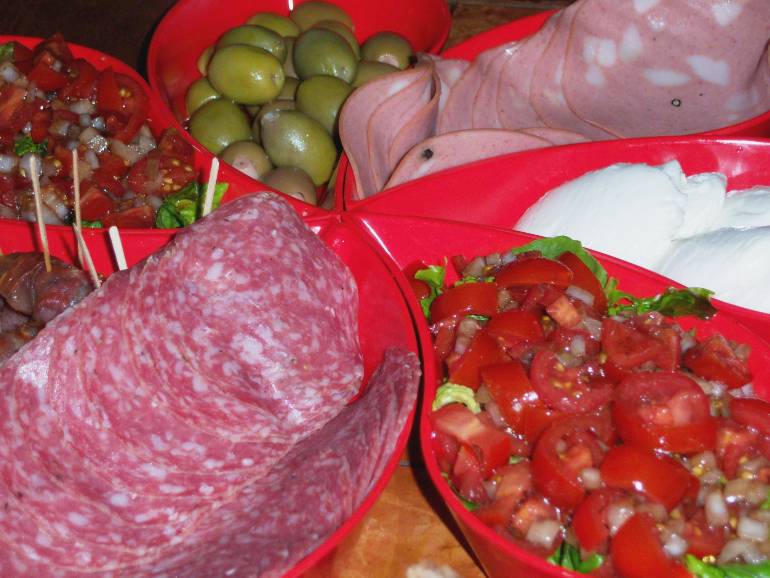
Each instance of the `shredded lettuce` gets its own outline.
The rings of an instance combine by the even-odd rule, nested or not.
[[[102,228],[103,226],[102,222],[98,220],[91,221],[83,220],[82,219],[81,224],[83,228]]]
[[[580,550],[575,546],[564,541],[547,560],[554,565],[585,574],[592,572],[601,566],[604,561],[604,557],[598,554],[593,554],[585,559],[581,559]]]
[[[454,283],[454,287],[458,286],[471,283],[487,282],[490,283],[494,281],[494,276],[479,277],[469,276],[465,276]]]
[[[638,298],[617,289],[617,281],[612,278],[607,289],[608,301],[608,314],[613,315],[624,312],[630,312],[638,315],[646,312],[657,311],[668,317],[692,315],[702,319],[708,319],[715,314],[716,310],[709,300],[714,292],[701,288],[691,288],[679,289],[669,288],[661,294],[653,297],[643,298]]]
[[[447,405],[454,403],[459,403],[465,405],[468,409],[474,413],[479,413],[481,408],[474,395],[474,391],[470,388],[465,386],[448,382],[446,382],[437,389],[432,406],[433,412]]]
[[[179,191],[165,198],[156,215],[156,227],[164,229],[183,227],[191,224],[200,218],[207,185],[202,185],[198,183],[191,183]],[[228,188],[228,183],[216,183],[214,191],[212,207],[217,208],[220,204],[223,196]]]
[[[730,564],[718,566],[709,564],[692,555],[688,554],[685,559],[685,565],[688,571],[698,578],[770,578],[770,561],[766,561],[758,564]]]
[[[44,139],[41,143],[35,143],[30,135],[26,135],[14,143],[14,152],[17,156],[21,157],[28,153],[34,153],[44,157],[47,153],[48,147],[48,140]]]
[[[587,251],[583,247],[580,242],[564,235],[539,239],[519,247],[513,248],[510,252],[515,255],[533,251],[538,251],[545,257],[551,259],[557,259],[563,254],[567,252],[573,253],[592,271],[599,281],[602,287],[606,287],[609,277],[608,273],[599,262]]]
[[[431,265],[426,268],[419,270],[413,275],[415,279],[425,282],[431,290],[431,294],[421,299],[421,307],[426,318],[430,320],[430,309],[433,302],[438,295],[442,293],[446,272],[446,266]]]

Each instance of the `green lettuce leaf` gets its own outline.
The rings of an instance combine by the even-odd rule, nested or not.
[[[709,564],[692,555],[688,554],[685,559],[685,564],[688,571],[698,578],[770,578],[770,561],[766,561],[758,564],[730,564],[718,566]]]
[[[432,406],[433,412],[452,403],[459,403],[465,405],[468,409],[474,413],[479,413],[481,410],[480,404],[475,400],[474,391],[470,388],[462,385],[446,382],[437,389]]]
[[[700,288],[691,288],[679,289],[669,288],[661,294],[653,297],[643,298],[638,298],[617,289],[617,281],[612,279],[607,288],[609,314],[614,315],[625,312],[630,312],[638,315],[647,312],[656,311],[668,317],[672,317],[693,315],[701,319],[708,319],[715,314],[716,310],[709,300],[714,292]]]
[[[565,236],[557,236],[534,240],[529,243],[511,250],[512,254],[516,255],[531,251],[539,251],[544,257],[552,259],[558,259],[564,252],[572,252],[592,271],[599,281],[602,287],[606,286],[609,277],[607,272],[599,262],[589,253],[585,250],[580,242],[569,237]]]
[[[102,228],[103,226],[102,222],[98,220],[91,221],[83,220],[81,222],[82,228]]]
[[[431,265],[426,268],[419,270],[414,274],[414,278],[424,282],[430,287],[431,294],[421,299],[421,308],[426,318],[430,320],[430,307],[437,296],[442,293],[446,272],[445,266]]]
[[[561,544],[547,560],[551,563],[558,566],[581,573],[587,574],[600,567],[604,561],[604,557],[598,554],[593,554],[584,560],[581,557],[579,548],[563,540]]]
[[[200,218],[207,185],[201,185],[197,183],[191,183],[179,191],[166,197],[156,215],[156,227],[166,229],[183,227],[191,224]],[[216,209],[221,204],[221,200],[228,187],[228,183],[216,183],[211,208]]]

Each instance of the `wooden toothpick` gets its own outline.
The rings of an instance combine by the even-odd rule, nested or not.
[[[113,225],[108,230],[113,251],[119,270],[126,270],[128,267],[118,227]]]
[[[50,254],[47,237],[45,224],[43,220],[42,211],[42,203],[39,179],[37,172],[37,156],[33,154],[30,158],[30,177],[32,181],[35,203],[37,224],[44,257],[45,266],[47,272],[51,272],[52,268]]]
[[[73,229],[76,237],[77,243],[82,252],[88,267],[94,286],[98,289],[101,285],[101,281],[95,269],[90,252],[82,235],[82,232],[80,228],[73,224]]]
[[[75,224],[78,229],[82,231],[82,223],[80,201],[80,184],[77,147],[72,150],[72,174],[73,182],[74,202]],[[78,262],[82,269],[84,264],[82,251],[78,242],[77,250]]]
[[[209,173],[209,177],[206,189],[202,211],[203,218],[211,212],[213,205],[213,200],[219,167],[219,161],[215,156],[212,161]]]

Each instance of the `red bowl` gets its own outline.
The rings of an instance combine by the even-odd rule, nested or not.
[[[506,540],[481,522],[462,505],[441,474],[431,441],[432,430],[429,419],[432,401],[442,376],[437,371],[438,364],[434,356],[431,335],[417,299],[410,294],[409,302],[415,318],[424,356],[424,394],[420,419],[420,440],[423,454],[430,477],[447,505],[465,537],[490,578],[503,578],[511,576],[526,576],[576,578],[581,575],[560,568]],[[420,259],[428,264],[442,262],[444,258],[460,254],[469,257],[501,251],[529,242],[535,237],[527,234],[488,227],[428,219],[365,213],[347,216],[357,219],[359,226],[374,238],[402,269]],[[767,398],[770,394],[770,342],[747,329],[718,303],[719,313],[709,322],[686,319],[679,320],[684,329],[695,328],[701,337],[716,333],[752,345],[751,367],[757,392]],[[681,286],[658,275],[610,257],[596,254],[609,273],[617,278],[625,291],[641,295],[655,295],[670,286]]]
[[[564,183],[589,172],[618,162],[660,164],[677,159],[686,173],[719,172],[726,176],[728,189],[743,189],[762,184],[770,185],[770,140],[748,139],[720,139],[709,137],[653,137],[649,138],[596,142],[527,151],[480,161],[417,179],[361,201],[347,202],[349,210],[425,217],[461,221],[506,228],[512,228],[526,210],[546,193]],[[723,307],[755,330],[770,334],[770,315],[734,305],[723,303]],[[355,185],[351,172],[343,182],[346,199]]]
[[[265,11],[288,15],[291,0],[240,0],[228,2],[226,11],[217,3],[210,0],[179,0],[162,19],[152,37],[149,49],[147,67],[150,85],[164,106],[165,122],[178,128],[205,157],[210,159],[213,155],[195,140],[184,128],[182,124],[186,117],[184,98],[189,85],[200,77],[196,62],[203,50],[214,43],[223,32],[244,22],[256,12]],[[350,14],[356,26],[355,34],[360,42],[378,31],[395,31],[409,39],[415,51],[438,53],[448,37],[451,19],[445,0],[397,0],[386,3],[349,0],[331,0]],[[259,186],[256,181],[246,177],[252,184],[252,189]],[[312,205],[301,203],[307,207],[320,211]],[[336,207],[341,207],[341,199],[337,198]],[[297,0],[296,5],[308,0]]]
[[[156,137],[166,128],[170,126],[165,108],[159,99],[152,92],[146,81],[133,69],[118,59],[87,47],[67,42],[75,58],[83,58],[100,70],[111,67],[117,72],[127,75],[137,82],[148,95],[150,104],[148,123]],[[128,263],[132,265],[168,242],[174,235],[175,230],[147,229],[121,230]],[[38,247],[37,224],[11,219],[0,219],[0,250],[7,252],[25,250],[24,247]],[[108,274],[116,270],[110,243],[105,229],[88,229],[83,232],[98,271],[103,274]],[[223,202],[260,190],[273,190],[244,175],[223,162],[220,166],[218,182],[230,183]],[[70,226],[47,225],[46,230],[51,253],[71,256],[76,254],[75,239]],[[200,183],[206,181],[212,157],[196,150],[194,168],[199,174]],[[290,204],[302,215],[313,215],[326,213],[320,209],[284,195]],[[41,42],[42,38],[6,35],[0,35],[0,43],[16,41],[30,48]]]

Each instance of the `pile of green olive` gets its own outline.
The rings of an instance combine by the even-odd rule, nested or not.
[[[312,0],[298,5],[288,17],[268,12],[256,13],[245,24],[226,31],[214,46],[207,48],[198,59],[198,68],[203,76],[189,87],[185,99],[191,134],[206,148],[234,167],[276,189],[313,204],[317,202],[317,189],[332,180],[340,151],[337,129],[338,113],[350,93],[357,87],[376,77],[407,68],[412,60],[413,50],[408,40],[396,33],[382,32],[372,35],[359,47],[351,17],[337,5],[321,1]]]

